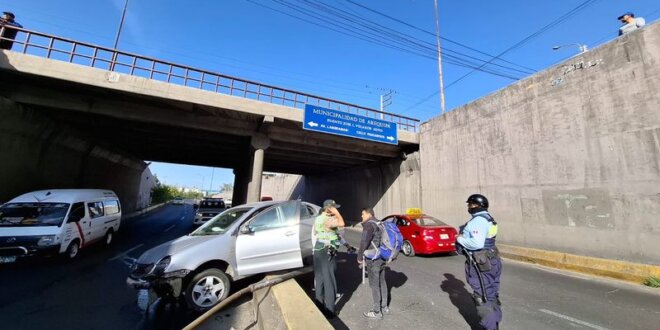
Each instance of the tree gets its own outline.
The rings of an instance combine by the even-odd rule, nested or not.
[[[227,183],[222,183],[220,191],[223,192],[228,192],[233,191],[233,184]]]

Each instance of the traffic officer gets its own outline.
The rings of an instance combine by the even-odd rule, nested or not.
[[[341,206],[333,200],[324,200],[322,212],[316,217],[314,225],[314,231],[316,239],[313,250],[313,256],[314,274],[316,289],[315,297],[323,312],[327,317],[331,318],[335,316],[335,303],[337,288],[335,275],[336,269],[336,263],[335,259],[336,251],[340,244],[337,228],[345,226],[344,220],[337,209]]]
[[[460,233],[457,237],[457,249],[467,257],[465,268],[467,282],[472,287],[474,300],[477,307],[477,312],[480,318],[480,324],[486,329],[497,329],[502,318],[499,296],[500,278],[502,265],[496,245],[497,223],[488,211],[489,203],[485,196],[478,194],[473,194],[466,200],[468,211],[473,217],[461,228]]]

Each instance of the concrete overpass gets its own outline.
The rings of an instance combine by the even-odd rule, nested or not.
[[[235,201],[259,199],[262,171],[268,171],[309,175],[319,175],[393,159],[418,150],[417,120],[343,102],[289,90],[137,55],[30,31],[22,30],[16,38],[13,51],[0,51],[0,96],[16,104],[29,107],[35,114],[74,129],[80,137],[104,148],[134,159],[146,159],[165,162],[232,168],[235,174]],[[399,145],[391,145],[302,130],[303,112],[301,108],[307,103],[394,122],[399,125]],[[2,111],[10,111],[6,106]]]

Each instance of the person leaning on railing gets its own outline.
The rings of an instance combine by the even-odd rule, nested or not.
[[[15,21],[15,15],[11,12],[5,11],[0,19],[0,32],[1,30],[0,39],[0,49],[11,50],[15,38],[18,32],[16,29],[12,29],[11,27],[22,28],[22,25]]]

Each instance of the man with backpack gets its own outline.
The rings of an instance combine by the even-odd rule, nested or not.
[[[357,260],[361,267],[365,267],[368,273],[369,283],[372,292],[373,302],[373,309],[362,314],[369,319],[382,319],[384,314],[391,313],[387,305],[388,299],[388,290],[385,278],[385,267],[386,261],[380,257],[379,251],[383,233],[379,225],[379,220],[375,218],[374,211],[370,208],[364,208],[361,213],[363,230],[357,257]]]

